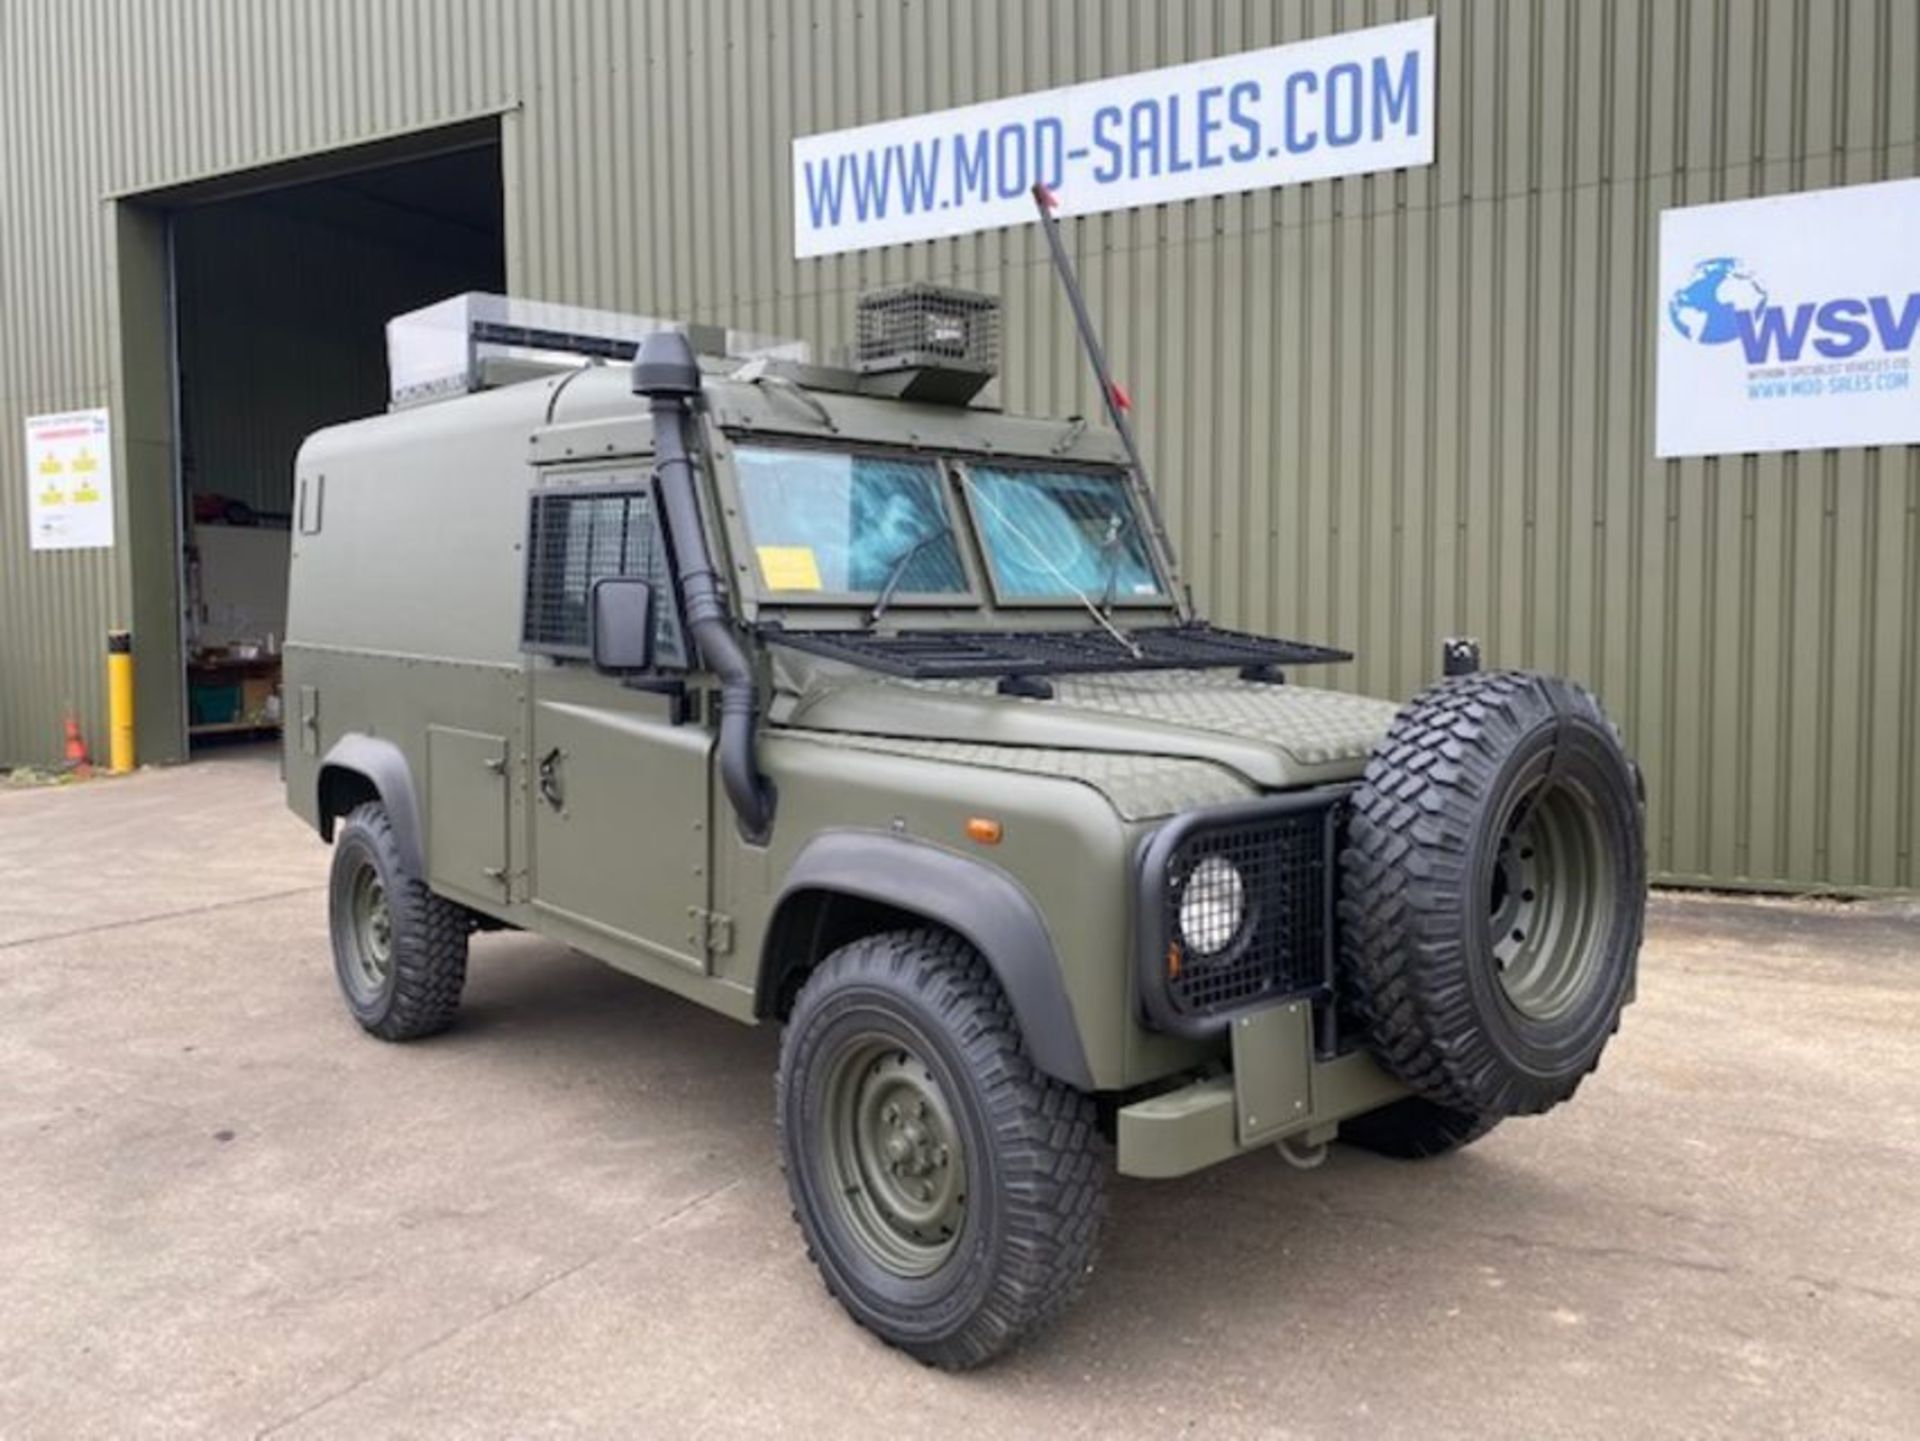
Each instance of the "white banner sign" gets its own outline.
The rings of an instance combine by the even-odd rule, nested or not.
[[[34,551],[111,547],[114,540],[110,429],[109,413],[105,408],[29,417],[25,426],[30,546]]]
[[[1011,226],[1036,218],[1029,188],[1037,181],[1056,191],[1062,216],[1081,215],[1432,163],[1435,23],[1431,17],[797,139],[793,142],[794,245],[799,259]]]
[[[1670,210],[1661,214],[1656,453],[1668,457],[1920,442],[1920,388],[1913,363],[1920,348],[1920,178]]]

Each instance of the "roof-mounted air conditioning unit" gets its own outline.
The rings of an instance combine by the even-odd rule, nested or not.
[[[687,333],[697,352],[744,359],[762,357],[805,362],[811,357],[806,343],[729,329],[470,291],[396,317],[386,323],[391,407],[397,409],[519,381],[597,361],[629,361],[646,335],[663,330]]]
[[[950,404],[966,404],[997,375],[1000,333],[1000,303],[997,297],[966,290],[916,282],[867,292],[857,302],[854,368],[866,376],[900,376],[901,382],[895,392],[900,398]]]

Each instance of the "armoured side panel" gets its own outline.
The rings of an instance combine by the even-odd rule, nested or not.
[[[436,890],[497,905],[506,900],[509,852],[508,811],[508,744],[504,737],[437,725],[428,727],[428,770],[426,796],[429,876]]]
[[[666,698],[621,689],[615,681],[575,666],[541,673],[535,680],[532,895],[536,909],[586,927],[615,947],[632,949],[700,972],[706,969],[708,954],[708,771],[713,735],[701,724],[674,725]]]

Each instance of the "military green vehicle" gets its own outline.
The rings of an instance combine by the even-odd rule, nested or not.
[[[1213,626],[1196,613],[1126,434],[1106,426],[1009,414],[984,404],[998,311],[980,296],[914,286],[863,305],[857,364],[698,354],[686,332],[645,334],[631,363],[595,363],[320,431],[300,451],[286,662],[288,799],[334,848],[329,901],[337,977],[353,1019],[380,1039],[412,1041],[454,1024],[474,933],[511,927],[541,934],[739,1021],[782,1026],[775,1106],[794,1214],[827,1288],[861,1324],[922,1361],[957,1369],[985,1362],[1062,1310],[1092,1269],[1108,1174],[1175,1178],[1264,1147],[1310,1166],[1335,1138],[1400,1158],[1431,1157],[1566,1099],[1597,1062],[1632,992],[1644,910],[1643,805],[1636,772],[1594,698],[1564,679],[1499,670],[1450,675],[1402,706],[1300,683],[1345,652]]]

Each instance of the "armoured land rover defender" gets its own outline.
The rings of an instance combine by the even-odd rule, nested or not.
[[[1402,1158],[1434,1156],[1566,1099],[1596,1063],[1632,991],[1646,892],[1638,776],[1601,709],[1578,685],[1542,675],[1487,670],[1444,679],[1403,707],[1298,683],[1300,672],[1345,653],[1213,627],[1194,613],[1152,499],[1121,432],[982,406],[997,312],[981,298],[919,286],[865,305],[855,367],[698,355],[684,332],[646,334],[631,364],[595,364],[320,431],[300,451],[286,664],[289,804],[334,845],[329,904],[337,978],[358,1024],[387,1041],[425,1037],[455,1022],[473,933],[507,927],[540,933],[738,1020],[783,1025],[775,1107],[795,1216],[828,1289],[861,1324],[920,1359],[953,1369],[983,1363],[1060,1310],[1092,1267],[1107,1172],[1170,1178],[1267,1146],[1308,1165],[1336,1138]]]

